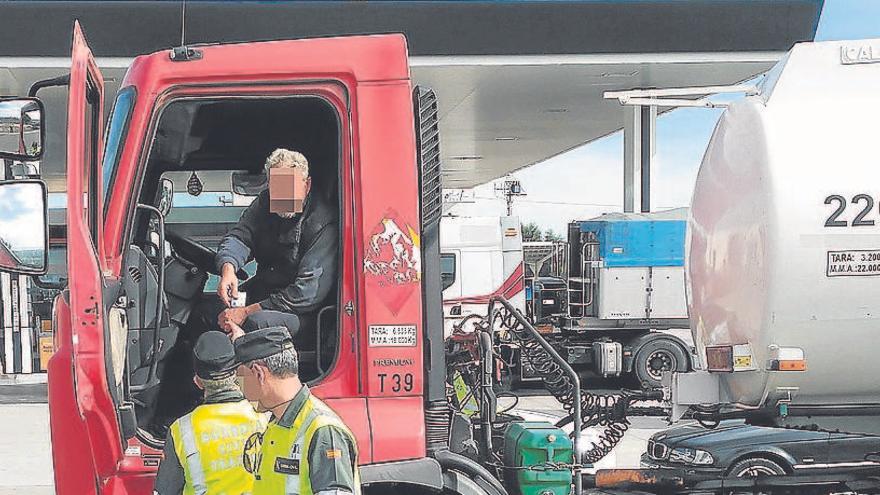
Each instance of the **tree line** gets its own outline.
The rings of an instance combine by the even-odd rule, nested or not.
[[[564,239],[562,235],[556,232],[551,227],[544,231],[540,226],[534,222],[529,222],[522,225],[522,235],[523,241],[563,241]]]

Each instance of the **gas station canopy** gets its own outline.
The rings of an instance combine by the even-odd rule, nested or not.
[[[642,88],[726,85],[746,80],[770,68],[794,43],[814,39],[822,0],[780,0],[773,2],[734,0],[696,2],[644,1],[346,2],[187,2],[184,40],[189,44],[394,32],[405,32],[409,43],[413,80],[437,91],[440,105],[444,187],[469,188],[538,162],[623,128],[624,110],[616,101],[603,98],[604,92]],[[132,57],[181,44],[181,2],[73,2],[5,1],[0,19],[0,95],[25,95],[31,82],[63,74],[68,66],[73,19],[80,20],[107,81],[107,110]],[[46,103],[48,142],[41,170],[52,191],[64,191],[64,91],[50,88],[39,93]]]

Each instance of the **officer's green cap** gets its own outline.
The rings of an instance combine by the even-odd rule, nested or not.
[[[288,328],[281,326],[255,330],[244,335],[236,339],[234,344],[236,361],[241,364],[265,358],[279,353],[285,350],[294,348]]]
[[[203,379],[215,380],[225,378],[232,375],[235,369],[235,355],[233,346],[228,336],[221,332],[215,331],[208,331],[199,337],[193,350],[195,374]]]

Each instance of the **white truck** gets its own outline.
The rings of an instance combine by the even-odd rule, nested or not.
[[[519,218],[514,216],[486,217],[471,216],[467,217],[446,216],[441,219],[440,229],[441,265],[445,333],[447,337],[452,334],[453,326],[458,325],[470,315],[485,316],[491,296],[503,296],[525,314],[525,298],[521,225]],[[470,330],[465,322],[463,330]]]

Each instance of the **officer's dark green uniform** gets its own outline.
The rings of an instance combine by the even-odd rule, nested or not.
[[[263,435],[259,455],[251,456],[258,460],[253,467],[255,478],[253,495],[297,494],[302,495],[341,495],[346,494],[361,495],[360,484],[357,472],[357,448],[354,436],[338,416],[325,404],[311,394],[307,386],[303,385],[281,416],[272,419]],[[241,364],[262,359],[293,347],[289,334],[284,327],[273,327],[248,333],[235,341],[236,358]],[[245,456],[253,454],[246,451]]]
[[[190,413],[176,420],[169,430],[164,451],[165,456],[160,466],[155,485],[155,491],[161,495],[186,494],[239,495],[252,493],[253,477],[243,467],[241,454],[246,440],[256,433],[263,431],[266,425],[265,417],[255,411],[237,388],[227,390],[214,392],[205,396],[205,402]],[[198,339],[193,352],[196,375],[205,380],[219,380],[233,376],[235,367],[234,350],[229,338],[221,332],[207,332]]]

